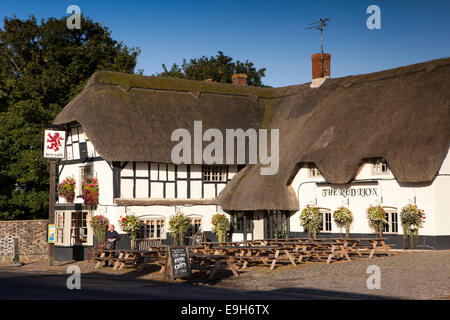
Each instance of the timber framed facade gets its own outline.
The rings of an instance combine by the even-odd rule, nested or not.
[[[59,180],[69,176],[75,178],[78,184],[88,175],[98,177],[101,201],[95,212],[85,209],[78,188],[75,204],[66,204],[61,198],[56,206],[56,217],[60,214],[58,246],[63,249],[79,245],[84,248],[95,242],[87,221],[95,214],[104,214],[122,235],[119,246],[129,246],[126,234],[117,226],[119,217],[130,213],[145,221],[146,229],[141,232],[151,238],[158,237],[169,243],[168,218],[179,211],[191,218],[193,230],[206,232],[208,240],[215,240],[210,219],[218,212],[228,215],[231,222],[230,239],[234,241],[278,237],[304,236],[305,232],[299,222],[299,213],[308,203],[317,206],[323,215],[322,236],[337,236],[341,232],[332,219],[332,212],[343,204],[351,209],[355,220],[350,233],[354,235],[374,235],[367,222],[366,210],[369,205],[382,204],[388,213],[385,235],[398,246],[402,246],[402,228],[399,214],[402,206],[414,202],[427,213],[427,221],[420,231],[419,248],[450,248],[450,201],[447,194],[450,189],[449,122],[450,58],[369,74],[335,79],[329,78],[319,87],[312,87],[308,84],[279,88],[260,88],[123,74],[111,72],[97,72],[91,78],[83,91],[68,104],[55,120],[55,124],[65,125],[68,133],[65,159],[59,163]],[[224,133],[226,129],[275,128],[280,130],[280,167],[277,174],[264,176],[260,174],[261,165],[248,163],[223,165],[187,164],[177,165],[171,162],[170,152],[175,144],[170,138],[172,132],[180,127],[191,131],[195,120],[202,120],[206,129],[215,128]]]

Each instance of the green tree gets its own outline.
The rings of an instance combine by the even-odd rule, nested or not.
[[[4,19],[4,25],[0,32],[0,219],[22,219],[43,218],[48,216],[48,200],[49,178],[48,162],[42,157],[43,133],[44,125],[52,122],[56,116],[69,101],[82,90],[90,76],[97,70],[107,70],[133,73],[141,49],[128,47],[112,39],[109,29],[86,17],[81,16],[81,29],[68,29],[66,25],[67,16],[60,19],[50,18],[39,23],[33,15],[23,21],[14,16]]]
[[[232,83],[232,75],[236,73],[244,73],[248,75],[247,83],[251,86],[263,86],[261,80],[265,75],[265,68],[257,69],[255,68],[253,63],[248,61],[242,62],[238,60],[234,63],[232,58],[225,55],[220,50],[216,56],[217,57],[209,57],[204,56],[200,58],[190,59],[188,63],[185,58],[181,66],[174,63],[169,70],[163,63],[162,66],[164,71],[156,76],[172,77],[175,78],[193,80],[204,80],[211,79],[216,82],[227,83]]]

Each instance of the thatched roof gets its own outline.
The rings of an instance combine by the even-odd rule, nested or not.
[[[170,152],[176,142],[170,143],[170,135],[176,128],[185,128],[193,132],[193,120],[203,120],[204,129],[215,128],[223,131],[227,128],[276,128],[280,130],[280,166],[278,174],[271,176],[261,176],[258,165],[249,165],[235,176],[219,196],[219,204],[226,210],[254,210],[261,209],[298,210],[298,202],[294,191],[289,185],[298,168],[304,163],[314,162],[328,182],[338,184],[350,182],[364,159],[378,157],[385,158],[399,182],[432,182],[449,148],[450,57],[375,73],[327,80],[320,88],[310,88],[309,84],[278,88],[237,87],[233,85],[130,75],[108,72],[99,72],[93,75],[86,87],[55,119],[58,124],[76,121],[82,125],[100,155],[107,160],[122,161],[151,161],[170,162]]]

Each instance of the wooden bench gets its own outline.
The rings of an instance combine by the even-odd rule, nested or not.
[[[148,250],[148,248],[153,247],[157,247],[162,245],[161,239],[137,239],[136,242],[136,250]]]
[[[208,280],[212,280],[215,274],[218,269],[227,269],[231,271],[235,277],[239,275],[236,268],[232,262],[232,258],[222,255],[213,255],[193,252],[188,255],[191,259],[191,270],[198,270],[201,272],[209,273]]]
[[[87,249],[87,260],[90,261],[94,261],[97,256],[99,255],[99,251],[103,250],[104,246],[105,246],[106,242],[97,242],[99,243],[95,246],[89,247]]]
[[[109,264],[113,263],[115,264],[117,259],[118,258],[114,255],[120,251],[118,250],[101,250],[97,252],[97,255],[94,260],[97,261],[96,266],[95,264],[95,269],[99,268],[105,261],[109,261]]]
[[[359,239],[361,240],[354,241],[346,245],[346,249],[349,254],[356,255],[360,257],[364,255],[368,255],[369,259],[376,255],[385,255],[390,256],[395,254],[389,250],[396,246],[392,244],[386,244],[383,239]]]

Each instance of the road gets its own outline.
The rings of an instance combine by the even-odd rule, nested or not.
[[[363,295],[305,288],[286,288],[269,291],[248,291],[180,283],[167,283],[150,280],[134,280],[114,278],[96,277],[81,274],[81,289],[68,289],[66,283],[69,274],[53,274],[25,273],[0,271],[0,300],[18,299],[35,300],[35,299],[66,300],[80,299],[87,300],[95,299],[108,300],[145,300],[244,300],[270,300],[339,299],[377,299],[377,296]]]

